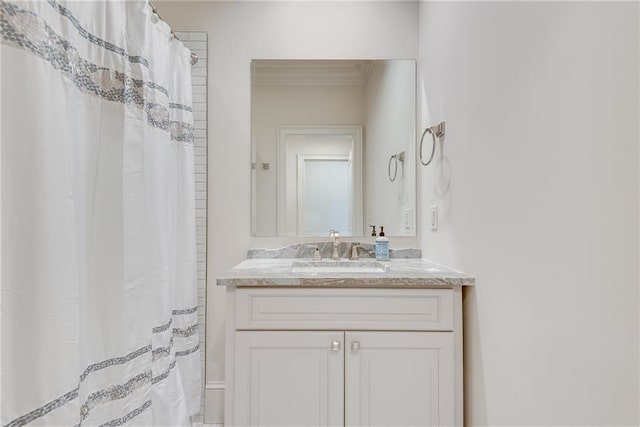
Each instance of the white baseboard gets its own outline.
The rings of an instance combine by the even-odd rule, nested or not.
[[[220,389],[224,390],[225,388],[225,382],[223,381],[207,381],[205,385],[205,389],[210,390],[208,389],[215,390],[220,390]]]
[[[205,405],[204,424],[224,424],[224,405],[225,381],[208,381],[205,386]]]

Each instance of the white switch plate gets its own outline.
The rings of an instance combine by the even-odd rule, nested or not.
[[[438,227],[438,210],[437,205],[432,205],[430,209],[430,213],[431,229],[433,231],[437,231]]]
[[[405,208],[402,213],[403,217],[402,219],[403,221],[405,231],[407,232],[411,231],[412,219],[411,213],[411,209],[407,208]]]

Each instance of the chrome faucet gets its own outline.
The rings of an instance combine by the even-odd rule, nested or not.
[[[333,239],[333,245],[332,260],[339,260],[339,254],[338,250],[340,243],[339,236],[339,232],[336,230],[331,229],[333,230],[330,230],[330,235]]]

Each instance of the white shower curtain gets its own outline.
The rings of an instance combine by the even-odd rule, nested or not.
[[[188,425],[190,415],[199,412],[201,383],[197,323],[194,184],[190,52],[171,35],[168,26],[154,17],[146,1],[90,1],[62,3],[58,0],[0,1],[2,270],[1,295],[1,424],[10,426],[33,425],[59,426]]]

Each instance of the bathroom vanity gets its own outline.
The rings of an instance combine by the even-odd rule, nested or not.
[[[462,287],[474,284],[473,278],[424,259],[396,259],[380,262],[374,260],[314,262],[308,259],[281,258],[277,259],[247,259],[218,279],[218,285],[227,286],[225,426],[463,426],[462,387]]]

